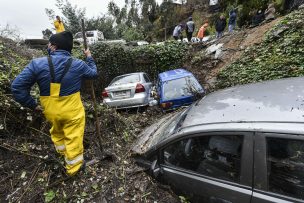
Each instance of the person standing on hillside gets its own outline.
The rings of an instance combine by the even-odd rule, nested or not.
[[[199,30],[198,35],[197,33],[197,38],[201,39],[199,40],[202,41],[206,34],[206,31],[209,24],[208,25],[208,21],[206,21],[201,27]]]
[[[192,42],[191,41],[193,34],[193,33],[195,29],[195,24],[192,18],[193,17],[189,17],[189,19],[187,23],[186,24],[186,33],[188,41],[188,42]]]
[[[252,26],[250,27],[254,27],[257,26],[264,21],[265,17],[264,12],[263,14],[262,10],[258,10],[256,14],[253,16],[252,21]]]
[[[65,28],[63,22],[62,22],[60,17],[58,16],[56,16],[56,21],[55,19],[54,24],[56,31],[56,33],[59,33],[65,31]]]
[[[177,25],[174,29],[173,34],[174,39],[176,40],[180,39],[181,41],[183,39],[182,32],[182,24]]]
[[[216,22],[215,28],[216,30],[216,38],[218,39],[222,37],[227,23],[226,22],[225,16],[223,15],[221,15],[219,19]]]
[[[71,32],[64,31],[60,33],[52,35],[49,40],[48,48],[49,56],[33,59],[15,79],[12,84],[11,88],[14,99],[22,105],[38,112],[43,112],[46,118],[52,126],[50,130],[51,138],[55,146],[56,151],[65,157],[66,169],[67,174],[71,176],[76,174],[79,170],[85,167],[83,154],[84,150],[83,145],[83,141],[85,125],[85,111],[81,100],[80,91],[82,80],[86,78],[93,78],[98,76],[96,66],[89,50],[85,50],[86,62],[71,57],[71,52],[73,45],[73,36]],[[41,106],[34,100],[30,94],[31,87],[36,83],[38,84],[40,92],[40,100]]]
[[[229,18],[228,27],[229,33],[232,33],[236,25],[236,21],[237,17],[236,9],[232,9],[229,14]]]

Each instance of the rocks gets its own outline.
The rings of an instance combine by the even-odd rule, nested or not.
[[[222,42],[221,44],[214,44],[207,48],[206,50],[206,54],[209,55],[215,53],[215,52],[223,47],[223,46]]]
[[[287,30],[290,28],[287,26],[283,26],[278,29],[273,31],[273,36],[274,36],[278,38]]]

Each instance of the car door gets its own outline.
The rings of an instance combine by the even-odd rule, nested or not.
[[[257,133],[255,137],[254,174],[254,189],[252,203],[270,203],[281,202],[285,203],[292,202],[304,202],[304,135],[287,134],[265,133]]]
[[[249,203],[252,195],[252,178],[253,156],[253,142],[252,133],[245,132],[239,133],[232,132],[220,133],[215,132],[213,133],[206,133],[190,135],[185,138],[169,143],[162,149],[161,154],[160,166],[161,170],[161,180],[170,185],[177,193],[185,196],[193,202],[210,202],[223,203],[236,202]]]

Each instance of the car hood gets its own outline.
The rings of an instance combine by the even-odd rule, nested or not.
[[[183,111],[176,112],[166,116],[154,124],[147,128],[139,134],[138,139],[135,143],[132,148],[132,154],[136,154],[140,155],[145,153],[151,148],[157,144],[157,143],[171,135],[173,133],[163,133],[169,126],[172,122],[176,120],[185,110],[181,110]]]

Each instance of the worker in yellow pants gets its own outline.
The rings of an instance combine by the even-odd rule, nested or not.
[[[75,175],[84,165],[84,161],[83,154],[84,150],[83,145],[83,140],[85,124],[85,113],[80,94],[81,83],[83,79],[97,77],[97,68],[89,50],[85,50],[86,62],[71,57],[71,52],[73,44],[73,38],[72,33],[66,31],[52,35],[48,47],[49,56],[32,60],[28,66],[16,77],[12,84],[12,92],[15,99],[19,103],[36,111],[43,111],[46,118],[52,125],[50,132],[52,140],[58,153],[65,157],[67,175]],[[37,104],[30,94],[30,89],[37,81],[40,91],[40,100],[41,106]]]
[[[44,109],[45,118],[53,125],[50,131],[52,140],[58,153],[64,156],[66,164],[67,174],[72,175],[78,171],[83,163],[83,139],[85,123],[85,114],[83,105],[82,105],[79,92],[69,96],[63,97],[59,97],[59,92],[57,88],[52,88],[55,86],[51,84],[51,92],[51,96],[41,96],[40,101]],[[54,111],[55,108],[58,111]]]

